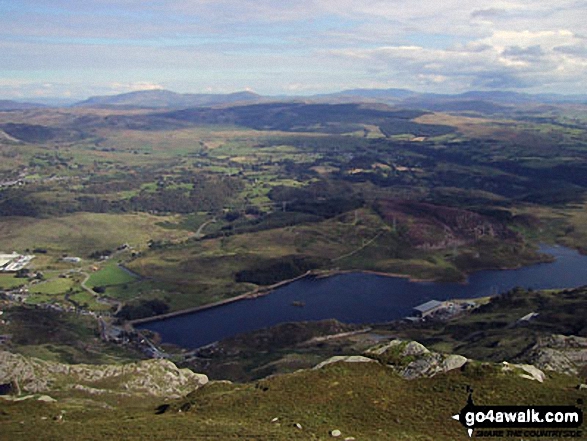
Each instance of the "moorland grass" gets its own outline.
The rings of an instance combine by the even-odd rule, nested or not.
[[[15,217],[4,217],[0,223],[0,249],[16,250],[22,252],[26,249],[44,248],[59,253],[64,253],[86,257],[92,252],[115,248],[126,243],[137,249],[146,248],[149,240],[169,240],[185,237],[185,232],[161,228],[156,224],[166,220],[173,221],[176,217],[166,217],[149,215],[143,213],[133,214],[76,213],[68,216],[47,219]]]
[[[462,372],[452,372],[429,379],[403,380],[389,369],[377,363],[337,363],[316,371],[309,370],[275,377],[244,385],[213,383],[179,400],[172,400],[132,397],[116,400],[114,394],[100,397],[115,408],[101,408],[88,402],[83,408],[66,399],[73,392],[52,394],[59,400],[53,404],[39,403],[31,400],[15,403],[0,402],[4,435],[11,439],[24,432],[36,439],[190,439],[325,440],[330,438],[329,432],[337,428],[344,436],[377,441],[390,440],[452,441],[467,438],[465,428],[450,418],[466,404],[468,387],[473,388],[475,403],[479,405],[573,405],[579,399],[587,398],[586,392],[572,389],[577,379],[553,374],[542,384],[480,365],[471,364]],[[168,405],[164,414],[155,415],[156,408],[163,403]],[[65,410],[62,423],[56,423],[51,417]]]

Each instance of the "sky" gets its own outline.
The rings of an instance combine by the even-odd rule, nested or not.
[[[183,93],[225,93],[248,90],[265,95],[305,95],[357,88],[405,88],[423,92],[456,93],[472,90],[508,90],[532,93],[587,94],[587,0],[386,0],[175,0],[0,0],[0,99],[15,99],[57,97],[81,99],[91,96],[161,88]]]

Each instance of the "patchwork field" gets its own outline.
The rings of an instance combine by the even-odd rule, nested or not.
[[[536,252],[538,243],[558,243],[587,252],[587,120],[583,103],[496,103],[480,100],[421,102],[422,108],[402,108],[369,102],[349,103],[343,98],[328,105],[321,101],[261,102],[206,107],[33,109],[0,113],[0,251],[35,254],[32,264],[15,274],[0,274],[0,342],[4,350],[61,364],[59,372],[76,373],[70,363],[109,364],[94,380],[73,384],[70,377],[51,385],[51,399],[0,400],[0,426],[6,439],[329,439],[336,428],[344,439],[395,440],[453,440],[467,437],[463,427],[450,418],[465,405],[471,387],[477,404],[572,404],[587,398],[585,390],[577,387],[584,377],[584,366],[566,375],[547,370],[543,384],[518,377],[487,361],[535,362],[530,351],[554,335],[585,337],[585,289],[543,292],[515,290],[466,314],[442,320],[378,325],[349,325],[333,321],[285,324],[239,336],[194,352],[166,345],[157,349],[157,334],[134,332],[128,321],[216,302],[273,285],[311,271],[323,275],[344,271],[366,270],[436,281],[461,281],[472,271],[523,266],[546,259]],[[448,373],[409,382],[381,363],[337,363],[318,370],[304,370],[333,355],[360,355],[370,346],[398,337],[421,341],[433,349],[478,359]],[[154,385],[120,364],[161,355],[163,348],[177,364],[241,383],[214,382],[181,398],[153,397]],[[182,376],[168,360],[154,361],[174,372],[160,379],[166,386]],[[126,372],[114,381],[100,376],[119,369]],[[138,396],[122,382],[150,389]],[[520,324],[519,318],[533,312],[539,315]],[[17,387],[10,378],[2,387]]]
[[[586,131],[579,106],[556,106],[552,108],[481,106],[475,110],[443,112],[397,109],[381,105],[302,103],[265,103],[248,105],[162,111],[88,108],[0,113],[1,151],[10,167],[0,166],[1,177],[11,184],[0,190],[0,250],[35,253],[30,273],[21,280],[30,288],[29,304],[85,305],[102,312],[108,303],[116,310],[125,307],[144,312],[144,304],[157,299],[172,311],[221,300],[297,276],[307,271],[370,270],[429,280],[462,280],[469,271],[526,265],[543,259],[535,253],[537,242],[556,242],[585,249]],[[7,288],[19,286],[22,281],[3,276],[0,283]],[[141,276],[136,278],[116,265],[123,264]],[[62,261],[63,257],[81,257],[80,263]]]

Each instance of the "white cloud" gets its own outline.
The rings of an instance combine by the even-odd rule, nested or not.
[[[585,92],[581,71],[587,58],[584,21],[587,4],[586,0],[489,0],[483,3],[454,0],[283,0],[176,0],[172,2],[160,0],[56,0],[48,3],[34,0],[9,0],[2,3],[14,6],[0,13],[0,92],[21,86],[2,86],[2,78],[17,78],[15,72],[21,72],[38,83],[77,83],[86,85],[86,90],[127,91],[158,87],[224,91],[241,90],[248,84],[261,93],[276,93],[345,87],[366,87],[372,84],[383,84],[395,87],[427,87],[450,90],[474,87],[554,87],[567,91]]]
[[[109,85],[113,91],[120,92],[128,92],[146,90],[158,90],[165,89],[161,84],[144,81],[139,82],[125,83],[114,82]]]
[[[420,46],[382,46],[377,48],[361,49],[351,48],[331,51],[333,55],[345,57],[378,67],[383,71],[393,71],[406,76],[413,74],[420,80],[426,80],[430,83],[443,84],[468,88],[475,87],[499,88],[538,87],[544,83],[579,83],[587,65],[587,55],[579,51],[566,51],[559,48],[578,48],[585,41],[569,30],[533,32],[529,31],[496,31],[489,37],[481,38],[463,45],[455,45],[449,48],[433,49]]]

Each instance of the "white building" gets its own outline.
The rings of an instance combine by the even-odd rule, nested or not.
[[[33,255],[21,255],[16,253],[8,254],[4,254],[0,253],[0,271],[5,272],[15,272],[19,270],[24,268],[34,257]]]
[[[416,316],[423,318],[445,307],[445,302],[435,300],[431,300],[414,308],[414,312]]]

